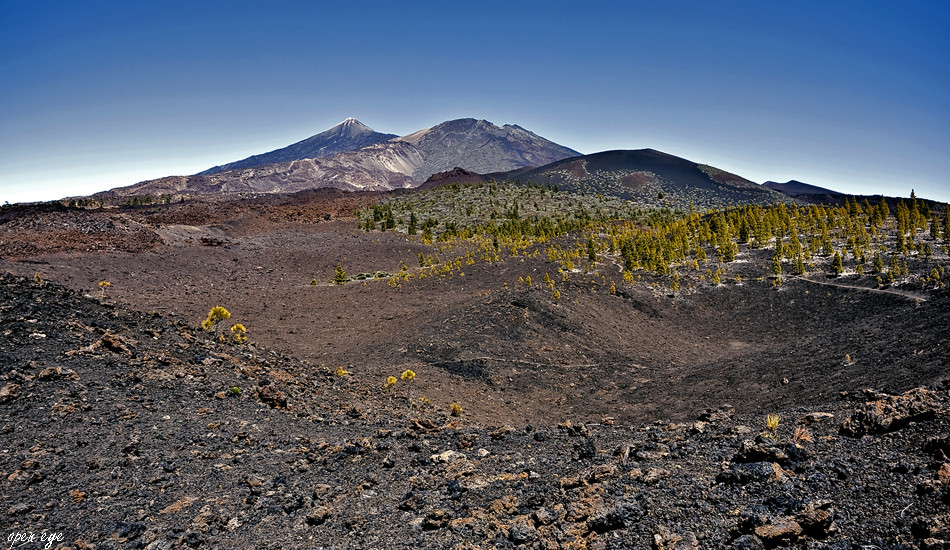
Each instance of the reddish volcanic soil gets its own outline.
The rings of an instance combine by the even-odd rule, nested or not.
[[[649,277],[625,286],[609,259],[562,282],[545,254],[461,265],[443,277],[329,283],[338,262],[352,275],[412,267],[435,249],[396,233],[362,232],[349,213],[379,196],[321,194],[83,212],[46,206],[0,210],[0,388],[0,535],[55,539],[51,547],[73,550],[224,548],[379,548],[688,549],[944,549],[950,546],[950,378],[947,368],[950,316],[946,292],[876,291],[851,278],[788,279],[779,290],[759,277],[769,267],[770,252],[742,250],[719,288],[686,273],[676,296]],[[223,341],[197,326],[215,304],[231,310],[228,322],[246,325],[249,343]],[[385,377],[415,370],[415,380],[384,389]],[[541,282],[546,272],[557,278],[560,300]],[[442,261],[466,256],[458,246],[438,253]]]
[[[229,202],[185,204],[115,211],[64,211],[37,215],[29,225],[20,218],[5,224],[4,247],[13,258],[0,263],[0,269],[30,277],[39,271],[44,278],[96,295],[98,281],[109,280],[108,297],[142,311],[154,311],[196,327],[213,305],[223,305],[247,328],[251,342],[333,369],[343,364],[356,381],[380,392],[385,378],[410,368],[418,373],[414,391],[442,407],[458,401],[472,418],[491,424],[552,424],[569,419],[589,421],[610,417],[623,421],[682,420],[700,409],[730,403],[740,412],[767,412],[778,408],[821,404],[841,393],[870,387],[897,392],[946,378],[950,317],[944,295],[912,297],[815,281],[789,279],[779,291],[759,276],[770,257],[744,250],[728,275],[747,273],[741,285],[731,280],[717,289],[707,285],[673,296],[642,283],[621,286],[618,266],[603,262],[594,274],[575,274],[560,286],[563,298],[556,302],[544,285],[523,286],[518,277],[531,275],[537,284],[546,272],[557,278],[557,265],[540,258],[509,258],[500,263],[475,262],[450,275],[409,280],[394,288],[384,279],[329,284],[338,261],[348,273],[398,272],[402,262],[416,270],[419,253],[432,254],[433,248],[403,234],[362,231],[348,214],[378,196],[329,193]],[[442,259],[465,255],[460,249],[442,254]],[[616,280],[616,296],[606,289]]]

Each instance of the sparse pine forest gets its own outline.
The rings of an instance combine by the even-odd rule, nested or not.
[[[619,198],[579,194],[528,184],[490,182],[470,185],[453,185],[383,201],[357,213],[360,227],[367,231],[393,231],[405,233],[408,239],[433,249],[419,254],[418,268],[400,267],[399,275],[388,279],[393,287],[415,278],[463,276],[465,267],[480,262],[500,262],[512,259],[538,259],[552,265],[544,274],[544,284],[533,286],[553,293],[561,283],[587,284],[622,293],[624,286],[646,285],[662,292],[690,292],[700,288],[754,281],[781,287],[784,277],[805,277],[817,282],[912,292],[946,288],[945,264],[950,248],[950,209],[935,210],[915,197],[897,200],[894,209],[883,198],[877,203],[849,198],[841,205],[753,205],[704,211],[642,208]],[[504,284],[523,285],[529,272]]]

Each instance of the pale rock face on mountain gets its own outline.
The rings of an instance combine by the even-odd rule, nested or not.
[[[423,165],[412,175],[416,181],[423,181],[433,174],[458,167],[480,174],[509,171],[519,168],[540,166],[566,158],[581,155],[576,151],[554,143],[516,125],[497,126],[487,121],[468,118],[448,121],[397,139],[412,144],[422,151],[424,158]]]
[[[98,194],[102,197],[121,197],[143,195],[210,193],[288,193],[317,188],[335,188],[345,190],[387,190],[416,187],[433,174],[457,167],[480,173],[494,173],[541,165],[580,154],[573,150],[554,143],[516,125],[497,126],[485,120],[462,119],[445,122],[401,138],[376,132],[353,118],[349,118],[332,128],[288,147],[211,169],[193,176],[173,176],[148,181]]]
[[[416,186],[411,176],[422,164],[421,154],[408,143],[382,143],[327,158],[302,159],[222,172],[208,175],[166,177],[112,190],[98,195],[105,196],[121,196],[234,193],[288,193],[317,188],[335,188],[348,191],[383,191]]]
[[[197,175],[209,175],[231,170],[253,167],[282,162],[321,157],[331,157],[338,154],[355,150],[397,137],[396,135],[377,132],[355,119],[350,117],[330,129],[283,148],[246,158],[242,160],[211,168]]]

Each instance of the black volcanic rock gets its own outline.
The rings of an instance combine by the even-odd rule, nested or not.
[[[783,183],[768,181],[763,184],[763,186],[785,194],[790,196],[805,195],[842,195],[842,193],[835,191],[794,180]]]
[[[283,148],[246,158],[242,160],[214,167],[199,173],[198,175],[209,175],[231,170],[261,166],[269,164],[321,157],[329,157],[342,153],[355,150],[397,137],[393,134],[378,133],[352,117],[325,131]]]
[[[608,151],[566,159],[531,170],[512,172],[507,176],[544,185],[554,185],[563,190],[617,196],[650,205],[687,207],[691,204],[698,208],[717,207],[740,204],[767,204],[791,201],[787,196],[763,187],[740,176],[652,149]]]
[[[917,389],[885,399],[918,403],[920,415],[885,436],[874,430],[860,438],[838,437],[835,422],[816,423],[805,445],[813,452],[800,471],[789,471],[774,462],[735,462],[745,443],[740,433],[754,431],[762,416],[740,415],[697,432],[688,424],[657,422],[641,426],[581,425],[583,431],[548,428],[544,439],[528,436],[535,430],[451,422],[437,412],[405,411],[372,401],[374,393],[357,379],[342,385],[334,374],[263,347],[224,345],[207,332],[46,283],[0,274],[0,350],[7,361],[0,361],[0,470],[5,474],[0,506],[10,532],[28,532],[36,523],[72,542],[62,548],[450,548],[496,540],[499,547],[566,548],[944,548],[948,527],[947,462],[923,451],[950,428],[950,395],[944,390]],[[657,447],[662,443],[675,452],[651,458],[649,464],[621,462],[612,449]],[[839,419],[868,407],[835,400],[824,408]],[[267,406],[261,387],[287,398],[283,407]],[[800,412],[780,411],[790,425],[775,437],[789,438]],[[579,441],[594,451],[583,460],[572,460]],[[43,376],[52,363],[72,376]],[[339,414],[358,405],[368,413],[358,418]],[[478,449],[453,450],[465,439],[478,442]]]

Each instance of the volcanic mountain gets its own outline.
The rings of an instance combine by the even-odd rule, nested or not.
[[[330,129],[283,148],[250,157],[223,165],[216,166],[199,173],[198,175],[209,175],[231,170],[255,167],[264,165],[318,157],[328,157],[369,146],[398,136],[377,132],[355,119],[350,117]]]
[[[552,142],[516,125],[497,126],[487,121],[467,118],[448,121],[403,137],[398,140],[412,144],[423,153],[423,163],[412,176],[417,181],[423,181],[433,174],[457,167],[476,173],[486,173],[508,171],[526,167],[542,166],[563,159],[580,155],[577,151]]]
[[[513,171],[498,176],[545,185],[554,185],[560,189],[621,197],[650,205],[661,205],[685,207],[691,204],[698,208],[717,207],[738,204],[767,204],[791,201],[790,197],[731,173],[651,149],[609,151],[565,159],[534,169]]]
[[[842,195],[839,192],[805,183],[795,180],[791,180],[783,183],[768,181],[761,185],[780,192],[790,196],[807,195]]]
[[[212,194],[247,192],[252,193],[288,193],[317,188],[336,188],[346,190],[387,190],[416,187],[433,174],[457,167],[474,172],[502,172],[545,164],[580,153],[545,139],[516,125],[497,126],[485,120],[462,119],[445,122],[400,138],[391,139],[328,157],[290,158],[308,151],[327,150],[331,143],[352,145],[359,136],[375,139],[379,136],[352,118],[340,125],[300,143],[237,163],[254,162],[270,155],[287,159],[280,162],[219,171],[215,168],[194,176],[170,176],[96,194],[97,199],[149,195]],[[324,145],[310,149],[301,145],[311,140],[310,146]],[[336,136],[320,140],[319,136]]]

